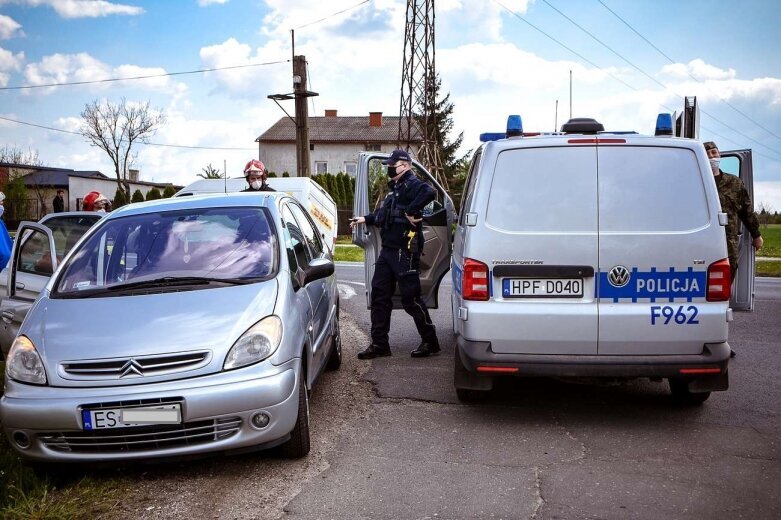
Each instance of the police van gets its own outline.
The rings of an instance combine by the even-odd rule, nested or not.
[[[523,135],[520,117],[511,115],[506,134],[484,134],[469,170],[455,232],[451,268],[454,287],[452,298],[453,330],[457,339],[454,382],[460,400],[484,397],[498,376],[578,376],[667,379],[674,400],[687,404],[700,404],[714,391],[728,389],[728,322],[732,320],[730,272],[725,237],[726,214],[721,212],[717,190],[703,146],[699,141],[672,137],[672,116],[661,114],[654,137],[630,132],[604,132],[602,125],[591,119],[570,120],[557,135]],[[732,307],[751,310],[753,288],[753,250],[745,239]],[[751,190],[751,151],[722,152],[722,170],[739,173]]]

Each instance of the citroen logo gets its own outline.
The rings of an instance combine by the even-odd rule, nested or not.
[[[132,375],[139,376],[143,376],[142,369],[143,367],[139,364],[133,359],[131,359],[125,363],[121,369],[121,373],[119,377],[122,378]]]
[[[608,280],[611,285],[618,288],[626,286],[629,282],[630,278],[630,273],[628,269],[624,266],[619,265],[614,267],[609,271],[608,276]]]

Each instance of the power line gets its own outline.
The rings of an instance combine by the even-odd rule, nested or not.
[[[630,24],[609,7],[601,0],[597,0],[600,4],[623,23],[638,36],[647,43],[672,64],[675,64],[676,62],[640,33]],[[781,140],[781,136],[768,129],[723,98],[717,94],[718,99],[723,102],[760,128],[764,130],[771,135]],[[704,82],[687,71],[687,75],[694,80],[707,86]]]
[[[54,87],[94,84],[124,81],[146,79],[163,77],[204,73],[219,71],[272,65],[291,62],[291,59],[260,63],[229,66],[178,72],[174,72],[130,77],[116,78],[109,78],[98,80],[68,82],[44,84],[36,85],[26,85],[6,87],[0,87],[0,91],[32,89]]]
[[[234,151],[255,151],[255,148],[222,147],[193,146],[156,143],[139,141],[139,144],[150,146],[173,148],[211,150]],[[0,120],[2,120],[14,123],[48,130],[73,135],[82,136],[82,133],[47,126],[29,122],[22,121],[0,116]]]
[[[298,30],[327,20],[338,15],[346,12],[356,8],[360,6],[370,2],[372,0],[365,0],[352,6],[331,14],[327,16],[322,18],[305,24],[297,27],[293,30]]]

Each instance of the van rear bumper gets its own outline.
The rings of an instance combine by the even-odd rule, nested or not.
[[[490,342],[476,342],[459,337],[457,341],[458,351],[463,365],[470,373],[489,376],[496,375],[570,377],[656,377],[669,378],[714,376],[726,373],[731,351],[728,342],[704,344],[702,353],[694,355],[648,355],[644,356],[604,355],[551,355],[529,354],[499,354],[492,352]],[[714,369],[719,368],[719,372],[700,372],[696,369]],[[491,367],[500,370],[491,371]]]

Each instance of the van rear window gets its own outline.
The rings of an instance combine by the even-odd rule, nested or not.
[[[486,224],[501,230],[515,232],[597,232],[596,173],[596,151],[594,147],[548,147],[507,150],[501,152],[497,159],[490,190],[486,214]]]
[[[697,229],[707,225],[709,218],[706,194],[695,153],[689,149],[653,147],[619,146],[615,147],[600,147],[598,151],[599,171],[599,232],[680,232]]]

